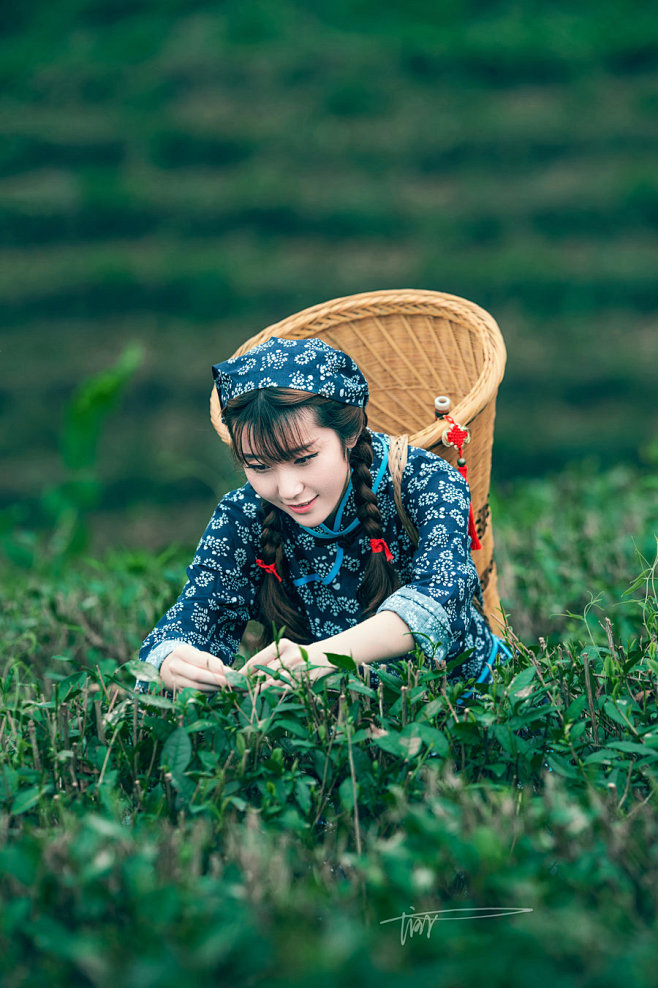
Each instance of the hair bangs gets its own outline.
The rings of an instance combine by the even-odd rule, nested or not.
[[[309,449],[309,444],[302,428],[302,410],[294,411],[289,407],[274,408],[268,404],[262,404],[257,413],[236,421],[233,426],[235,454],[243,465],[249,466],[252,459],[267,465],[284,462]],[[250,451],[244,450],[247,443]]]

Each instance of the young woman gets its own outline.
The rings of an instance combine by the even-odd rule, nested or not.
[[[315,339],[296,340],[273,338],[242,355],[212,367],[224,422],[230,433],[234,455],[245,471],[246,485],[222,497],[200,541],[181,594],[144,641],[139,657],[157,667],[166,689],[192,687],[208,694],[228,686],[226,669],[232,665],[248,620],[259,619],[270,642],[247,661],[239,673],[254,672],[263,686],[273,681],[257,665],[295,677],[307,666],[300,645],[308,655],[312,679],[333,670],[326,653],[350,654],[358,666],[410,657],[418,645],[427,662],[450,661],[467,653],[448,678],[488,682],[498,654],[510,655],[504,643],[492,633],[473,600],[481,600],[479,581],[471,556],[468,523],[470,491],[461,474],[441,457],[411,446],[401,485],[404,507],[420,533],[415,550],[396,509],[388,463],[388,437],[367,427],[368,384],[351,357]],[[276,643],[271,629],[285,626],[284,636]],[[371,669],[371,683],[377,685],[376,666]]]

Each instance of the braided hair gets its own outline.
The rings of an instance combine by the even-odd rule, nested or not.
[[[353,485],[355,496],[357,515],[363,526],[369,539],[383,539],[382,522],[376,493],[372,489],[372,476],[370,470],[373,460],[372,436],[364,426],[350,457],[353,469]],[[382,602],[400,586],[401,582],[393,565],[386,561],[384,554],[371,552],[357,594],[357,599],[366,617],[372,616]]]
[[[261,461],[269,464],[290,459],[290,450],[301,447],[303,440],[301,427],[304,409],[310,409],[319,427],[332,429],[339,437],[343,453],[352,466],[352,475],[357,514],[369,539],[382,538],[382,521],[370,471],[373,460],[372,438],[367,428],[367,415],[364,409],[309,392],[285,388],[261,388],[230,399],[222,410],[222,418],[230,434],[233,457],[239,467],[245,464],[243,441],[246,437]],[[265,573],[260,592],[258,619],[265,629],[259,647],[273,640],[273,629],[285,625],[285,636],[300,644],[312,641],[312,634],[291,579],[283,549],[284,513],[263,498],[261,506],[261,559],[266,566],[275,565],[280,581],[274,572]],[[400,585],[398,574],[382,552],[370,554],[357,595],[358,602],[367,618],[375,613],[380,604]],[[357,436],[356,444],[350,451],[348,444]]]

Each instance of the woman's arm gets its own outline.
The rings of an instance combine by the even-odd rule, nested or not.
[[[326,658],[327,653],[350,655],[358,666],[382,660],[401,657],[414,648],[413,637],[407,624],[393,611],[383,611],[354,626],[328,638],[303,646],[311,665],[323,667],[310,672],[312,679],[334,672],[336,667]],[[274,641],[250,658],[239,671],[246,675],[258,665],[264,665],[273,671],[286,670],[291,672],[305,668],[306,664],[299,645],[286,638],[281,638],[278,643]],[[269,676],[259,684],[264,687],[275,681]],[[261,670],[255,670],[258,676],[265,675]]]
[[[360,623],[335,635],[316,643],[309,648],[324,655],[328,652],[352,656],[357,665],[401,657],[414,649],[415,643],[409,627],[401,617],[393,611],[381,611]]]
[[[244,628],[256,611],[256,598],[262,575],[255,563],[260,528],[256,496],[248,491],[246,485],[242,489],[227,493],[217,506],[198,545],[193,561],[187,569],[187,581],[177,600],[166,612],[143,642],[138,658],[159,668],[164,684],[170,689],[173,677],[187,686],[198,680],[201,688],[213,686],[213,675],[218,674],[223,685],[225,667],[232,666]],[[137,690],[144,692],[147,682],[137,679]],[[211,676],[205,664],[208,654],[215,658],[210,663]]]

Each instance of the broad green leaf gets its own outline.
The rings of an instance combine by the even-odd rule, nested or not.
[[[561,758],[554,754],[549,754],[547,757],[547,761],[551,768],[558,774],[571,779],[580,779],[581,777],[575,767],[569,764],[566,759]]]
[[[138,697],[140,705],[142,705],[170,710],[174,708],[173,701],[167,697],[156,694],[136,693]]]
[[[353,659],[350,656],[327,652],[329,653],[325,653],[328,660],[335,666],[346,671],[357,672],[357,666]]]
[[[436,751],[439,755],[446,755],[449,750],[449,743],[445,735],[439,730],[426,723],[415,722],[413,726],[418,736],[430,747]]]
[[[417,716],[416,721],[420,722],[434,718],[437,714],[445,709],[445,700],[442,698],[435,698],[419,709]]]
[[[604,705],[605,712],[615,723],[619,724],[628,730],[629,722],[629,717],[624,715],[616,704],[611,700],[607,700]]]
[[[66,466],[74,470],[91,467],[96,464],[97,447],[104,421],[117,403],[123,389],[142,362],[144,350],[140,343],[129,343],[114,366],[87,379],[80,385],[66,409],[64,429],[60,438],[62,456]]]
[[[574,741],[580,737],[585,731],[587,727],[587,724],[585,720],[581,720],[573,724],[569,734],[571,741]]]
[[[586,764],[593,764],[614,761],[615,754],[607,748],[595,751],[586,756],[583,760]]]
[[[389,753],[406,760],[416,755],[419,751],[422,744],[422,740],[418,733],[412,735],[404,736],[398,733],[389,732],[391,733],[373,738],[374,743],[383,750]],[[412,725],[416,727],[419,725]]]
[[[280,727],[301,738],[308,738],[309,734],[308,729],[301,724],[289,718],[276,718],[271,725],[274,728]]]
[[[529,687],[536,675],[536,670],[534,666],[530,666],[517,674],[509,685],[508,689],[511,695],[518,695],[520,694]]]
[[[153,664],[135,659],[133,659],[121,666],[117,672],[124,670],[129,674],[133,676],[137,679],[149,682],[158,682],[160,678],[159,672]]]
[[[573,722],[577,720],[582,712],[588,707],[588,699],[586,695],[582,695],[571,702],[564,715],[566,722]]]
[[[641,754],[650,758],[658,758],[658,751],[653,750],[649,746],[633,742],[621,740],[623,741],[608,741],[606,747],[625,752],[632,752]]]
[[[161,767],[168,766],[173,775],[181,775],[187,767],[192,757],[192,745],[187,731],[182,727],[177,727],[169,736],[163,747],[161,759]]]
[[[311,803],[311,793],[308,784],[301,778],[297,778],[295,782],[295,796],[300,807],[305,814],[310,813]]]
[[[204,720],[200,719],[193,722],[186,726],[185,730],[190,734],[211,728],[216,727],[216,722],[209,720]]]
[[[339,788],[339,796],[341,804],[346,810],[351,811],[354,806],[354,794],[352,778],[348,777],[344,779]],[[359,784],[357,781],[356,786],[356,794],[358,800],[359,790]]]
[[[19,791],[14,800],[10,812],[11,815],[20,815],[37,804],[42,793],[40,787],[32,787],[28,789]]]
[[[178,792],[181,799],[185,804],[189,803],[196,789],[196,784],[193,780],[181,773],[172,772],[172,784]]]

